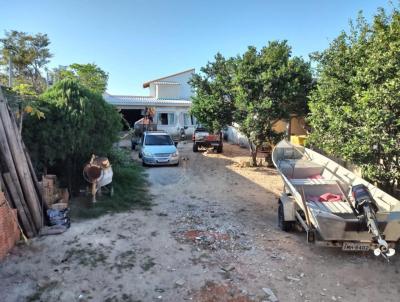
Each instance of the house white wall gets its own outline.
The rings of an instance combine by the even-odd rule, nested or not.
[[[175,107],[169,106],[167,107],[156,107],[154,121],[157,125],[157,129],[166,131],[171,134],[175,135],[179,134],[179,130],[185,126],[184,123],[184,113],[190,114],[189,113],[190,108],[184,107]],[[158,118],[160,113],[170,113],[174,114],[174,123],[169,125],[163,125],[159,124],[159,120]],[[192,135],[194,131],[195,125],[187,125],[185,132],[188,135]]]
[[[150,83],[149,88],[149,96],[157,97],[156,96],[156,85],[154,83]]]
[[[192,91],[191,87],[188,83],[191,78],[193,74],[194,70],[164,78],[149,83],[150,93],[156,93],[152,87],[159,86],[159,95],[172,95],[174,92],[174,98],[179,99],[189,99],[192,95]],[[156,83],[158,82],[174,82],[180,85],[161,85]]]
[[[181,91],[182,89],[181,84],[176,85],[164,84],[156,84],[156,98],[165,99],[178,99],[182,97],[180,97]]]

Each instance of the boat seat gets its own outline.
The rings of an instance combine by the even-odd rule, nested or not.
[[[318,185],[327,184],[337,184],[338,181],[337,180],[318,178],[308,178],[304,179],[292,178],[293,179],[289,179],[289,180],[292,184],[296,186],[311,185],[315,185],[320,184]]]
[[[321,175],[324,169],[324,167],[314,162],[308,160],[300,159],[287,159],[279,161],[279,168],[285,176],[289,178],[300,179],[306,179],[312,177],[316,175]]]
[[[322,211],[329,212],[333,214],[345,214],[349,213],[354,215],[352,210],[348,202],[344,201],[335,201],[329,202],[331,201],[320,202],[306,200],[309,206]]]

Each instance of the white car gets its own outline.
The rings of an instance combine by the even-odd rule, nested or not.
[[[178,142],[174,143],[174,142],[169,134],[163,131],[146,131],[143,135],[139,142],[139,158],[141,158],[144,166],[149,165],[179,165],[180,157],[179,152],[176,146]]]

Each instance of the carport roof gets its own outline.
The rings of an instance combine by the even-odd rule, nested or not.
[[[184,106],[186,107],[191,105],[191,101],[184,99],[159,99],[149,96],[140,96],[118,95],[111,95],[106,92],[103,96],[106,101],[110,104],[117,106],[130,106],[128,105],[137,106]]]

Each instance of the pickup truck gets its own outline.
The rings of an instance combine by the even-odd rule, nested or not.
[[[218,153],[222,153],[223,149],[222,133],[221,132],[213,134],[211,134],[204,128],[196,128],[194,132],[192,137],[193,145],[193,152],[198,152],[198,151],[200,147],[207,148],[211,148],[211,147]]]

